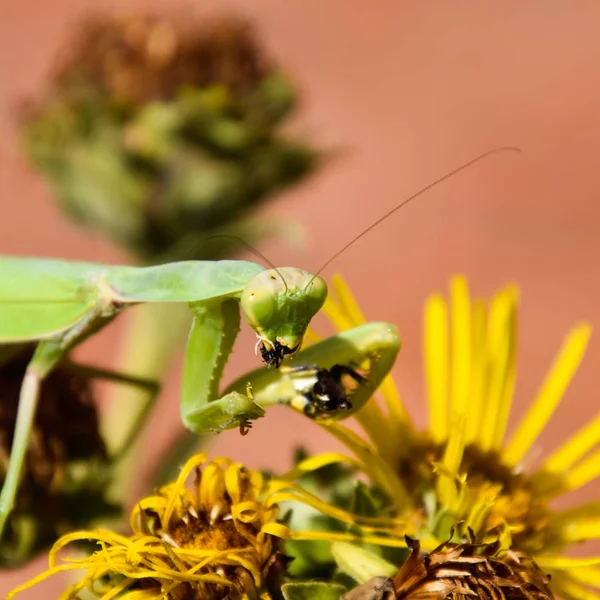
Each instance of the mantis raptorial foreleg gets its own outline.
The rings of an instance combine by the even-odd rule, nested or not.
[[[195,433],[202,433],[246,426],[249,421],[262,417],[265,413],[264,409],[253,401],[252,397],[245,388],[240,392],[233,391],[219,398],[219,387],[224,367],[240,327],[240,315],[236,300],[229,300],[219,304],[206,306],[198,305],[192,307],[194,318],[188,340],[182,380],[181,415],[184,425]]]
[[[314,417],[345,419],[361,408],[370,398],[394,365],[401,343],[396,327],[388,323],[374,322],[349,330],[309,347],[298,354],[293,361],[293,366],[275,370],[263,368],[250,373],[238,379],[227,388],[222,399],[211,404],[223,403],[222,407],[227,407],[233,393],[248,403],[247,386],[251,385],[254,407],[262,412],[267,406],[284,405]],[[318,371],[326,371],[332,375],[334,383],[347,374],[357,384],[348,397],[322,398],[322,392],[329,389],[320,385]],[[208,408],[194,413],[190,429],[200,431],[213,416]],[[337,401],[342,405],[336,410],[329,410]],[[228,427],[238,426],[239,422],[229,423]],[[325,409],[319,410],[320,402]],[[226,409],[222,414],[229,415]]]
[[[220,406],[219,417],[226,421],[231,413],[222,401],[237,393],[241,400],[241,407],[251,398],[253,402],[252,407],[261,415],[268,406],[281,405],[291,408],[312,418],[331,418],[338,420],[349,417],[368,401],[394,365],[401,343],[396,327],[392,324],[372,322],[344,332],[302,350],[293,360],[277,370],[264,368],[253,371],[239,378],[226,388],[222,399],[204,405],[186,401],[182,404],[190,408],[190,414],[181,414],[191,431],[201,433],[213,422],[212,405]],[[187,432],[180,437],[172,448],[155,482],[162,484],[171,479],[183,459],[193,452],[198,444],[198,437],[193,433]],[[346,374],[355,384],[352,390],[343,397],[323,399],[317,388],[319,371],[327,370],[336,380]],[[192,392],[196,387],[190,377],[185,388]],[[185,365],[191,377],[194,373],[194,362]],[[321,411],[321,407],[331,408],[338,401],[338,409]],[[244,433],[246,428],[238,413],[238,422]],[[348,371],[360,371],[357,377]]]

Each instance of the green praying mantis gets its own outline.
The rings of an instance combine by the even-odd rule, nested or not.
[[[197,434],[239,427],[244,434],[253,420],[263,416],[267,406],[282,403],[313,417],[344,419],[364,405],[393,366],[400,347],[398,332],[392,324],[369,323],[309,347],[297,356],[298,367],[284,369],[280,375],[264,370],[245,378],[249,385],[245,391],[235,384],[219,398],[221,375],[240,327],[240,309],[247,323],[257,334],[256,351],[267,365],[278,368],[284,359],[293,357],[299,352],[307,326],[326,300],[327,286],[318,273],[348,247],[397,210],[434,186],[493,153],[516,148],[497,148],[481,155],[448,173],[399,204],[340,250],[315,275],[294,267],[265,269],[261,264],[241,260],[187,261],[148,267],[112,266],[93,263],[18,257],[0,257],[0,351],[35,342],[36,347],[23,379],[9,466],[0,497],[0,536],[13,507],[43,380],[75,347],[108,324],[127,307],[145,303],[185,302],[194,314],[184,360],[181,390],[181,416],[185,426]],[[349,403],[341,379],[347,374],[358,384]],[[368,362],[368,380],[352,367]]]

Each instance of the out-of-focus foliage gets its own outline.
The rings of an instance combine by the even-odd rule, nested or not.
[[[204,23],[191,19],[134,14],[126,16],[94,16],[81,23],[58,65],[46,96],[22,105],[21,124],[27,154],[34,165],[45,174],[64,210],[79,223],[97,229],[147,263],[192,258],[216,258],[230,252],[230,243],[208,238],[223,233],[242,237],[251,243],[273,230],[264,223],[239,221],[255,205],[310,173],[317,164],[317,152],[306,144],[278,133],[281,125],[296,107],[297,92],[285,73],[268,61],[248,24],[233,18]]]

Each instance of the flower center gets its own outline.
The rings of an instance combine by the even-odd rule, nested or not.
[[[551,514],[547,497],[538,493],[529,476],[518,472],[503,463],[500,455],[494,451],[485,451],[473,443],[465,447],[458,473],[468,473],[467,485],[473,490],[496,485],[500,488],[497,497],[489,511],[483,529],[491,529],[505,521],[511,529],[514,547],[526,552],[532,553],[543,547],[548,541],[547,531],[548,521]],[[420,487],[432,487],[434,482],[431,467],[432,463],[441,461],[445,450],[445,444],[434,444],[431,440],[423,439],[417,445],[419,460],[414,459],[415,455],[401,461],[398,468],[401,477],[413,489]]]

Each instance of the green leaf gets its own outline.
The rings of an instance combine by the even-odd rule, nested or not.
[[[364,482],[358,481],[355,485],[353,492],[352,500],[350,510],[354,514],[366,517],[374,517],[379,516],[379,507],[369,488]]]
[[[345,542],[335,542],[331,544],[331,551],[340,569],[348,574],[359,583],[365,583],[370,579],[377,576],[383,576],[390,577],[398,571],[398,567],[366,549],[356,545]]]
[[[346,590],[342,585],[332,584],[325,582],[309,582],[307,583],[294,583],[284,584],[281,590],[285,600],[339,600],[341,596]]]

